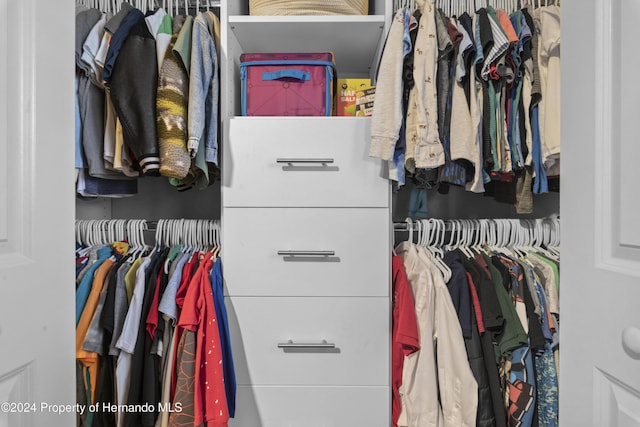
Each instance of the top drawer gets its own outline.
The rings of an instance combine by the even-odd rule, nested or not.
[[[382,172],[382,163],[378,160],[367,157],[370,134],[370,118],[332,117],[242,117],[230,119],[229,139],[223,151],[223,203],[225,207],[389,207],[389,184]]]

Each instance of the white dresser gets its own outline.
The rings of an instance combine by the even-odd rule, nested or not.
[[[391,418],[390,357],[391,318],[390,281],[391,222],[389,185],[380,161],[368,158],[370,119],[350,117],[240,117],[239,57],[242,53],[271,52],[334,52],[338,77],[373,77],[392,13],[390,0],[371,0],[368,16],[249,16],[249,0],[222,0],[221,5],[222,42],[221,46],[222,182],[223,273],[237,381],[236,416],[228,425],[235,427],[389,427]]]
[[[236,416],[229,426],[253,427],[310,426],[347,426],[388,427],[390,423],[390,210],[388,181],[382,176],[379,162],[367,157],[370,119],[330,117],[291,118],[239,117],[230,120],[228,145],[224,149],[225,183],[223,190],[223,210],[224,272],[238,390]]]

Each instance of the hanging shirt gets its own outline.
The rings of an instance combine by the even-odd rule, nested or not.
[[[76,327],[79,322],[89,295],[91,291],[95,273],[98,268],[111,256],[113,252],[111,247],[103,247],[97,251],[97,258],[96,262],[89,266],[88,270],[84,274],[82,280],[76,290]]]
[[[113,325],[112,338],[109,347],[109,355],[113,356],[117,356],[120,351],[116,346],[116,343],[122,331],[129,305],[126,293],[125,282],[125,277],[131,266],[131,262],[124,262],[117,271],[116,284],[114,292],[112,318]]]
[[[406,146],[406,127],[405,118],[408,105],[408,95],[411,89],[406,87],[409,85],[414,86],[413,77],[413,59],[408,60],[407,55],[411,55],[412,49],[411,31],[417,29],[417,21],[411,14],[409,9],[405,7],[404,12],[403,52],[403,69],[402,73],[403,89],[401,99],[403,116],[402,114],[401,126],[395,146],[392,159],[388,162],[389,170],[389,179],[397,182],[398,187],[405,185],[405,170],[404,165]],[[410,62],[411,68],[407,69],[408,62]],[[411,76],[409,79],[408,74]]]
[[[187,253],[180,253],[176,259],[172,262],[169,272],[169,281],[161,299],[158,310],[162,315],[166,322],[165,330],[169,333],[164,341],[166,343],[167,349],[163,363],[163,375],[161,397],[161,403],[167,404],[171,403],[171,392],[172,380],[174,376],[174,370],[177,344],[176,341],[175,325],[177,322],[177,312],[176,295],[177,289],[181,281],[184,266],[191,256]],[[160,426],[168,426],[170,412],[162,411],[159,417],[160,421]]]
[[[177,378],[177,383],[175,395],[173,401],[174,406],[181,405],[181,410],[169,414],[168,427],[193,426],[199,425],[194,422],[195,416],[194,401],[195,397],[196,357],[197,346],[196,343],[196,332],[189,330],[185,330],[181,336],[176,350]]]
[[[102,76],[107,85],[111,83],[111,79],[116,60],[120,52],[120,50],[131,30],[136,24],[144,19],[144,15],[139,9],[131,9],[123,18],[116,32],[112,35],[104,65],[103,76]]]
[[[221,342],[213,298],[213,291],[209,276],[213,262],[207,253],[189,284],[177,326],[196,333],[194,400],[194,425],[199,425],[205,422],[210,426],[225,426],[229,418],[229,414],[224,382]]]
[[[459,320],[462,332],[464,338],[471,338],[471,313],[472,307],[471,297],[465,271],[456,252],[449,251],[444,256],[444,261],[451,270],[453,274],[447,284],[448,289]]]
[[[399,9],[394,15],[379,66],[376,90],[376,101],[373,108],[373,114],[371,122],[371,138],[368,156],[391,161],[403,119],[402,104],[402,75],[404,51],[404,44],[403,39],[405,24],[405,14],[403,9]]]
[[[151,406],[152,410],[144,412],[125,412],[124,417],[125,426],[154,426],[157,416],[157,403],[160,397],[158,357],[151,350],[153,341],[146,330],[146,320],[151,309],[153,298],[161,276],[160,274],[168,249],[158,249],[151,255],[152,259],[145,275],[145,283],[144,296],[138,328],[138,332],[134,350],[131,360],[130,383],[127,398],[127,405],[147,404]]]
[[[540,31],[538,55],[542,94],[539,113],[543,162],[548,175],[558,175],[560,171],[560,123],[561,118],[560,103],[560,84],[561,78],[560,55],[560,7],[555,5],[536,8],[534,12],[540,23]]]
[[[398,425],[398,420],[403,405],[402,401],[405,397],[400,395],[400,389],[402,382],[402,376],[405,357],[420,349],[420,340],[413,296],[401,258],[393,255],[392,260],[393,316],[392,337],[392,423],[394,427]]]
[[[473,279],[469,282],[474,284],[477,291],[485,330],[480,337],[484,362],[488,381],[496,427],[507,427],[507,417],[504,403],[502,385],[495,354],[496,350],[495,344],[503,333],[504,320],[498,303],[494,285],[484,259],[480,256],[475,259],[464,256],[461,252],[457,251],[466,270]],[[482,260],[483,267],[479,260]]]
[[[232,354],[232,345],[228,325],[229,323],[224,298],[222,268],[222,263],[221,258],[217,258],[214,263],[211,273],[211,281],[213,292],[214,303],[222,354],[224,377],[224,382],[229,412],[229,416],[233,418],[235,415],[236,380]]]
[[[88,297],[83,311],[76,328],[76,359],[84,366],[83,371],[88,379],[86,386],[90,391],[91,403],[95,403],[95,393],[98,369],[98,354],[93,352],[88,352],[82,349],[82,346],[100,298],[107,274],[116,261],[112,258],[108,258],[100,265],[95,274],[92,285],[91,291]]]
[[[118,405],[126,404],[127,400],[130,381],[131,363],[132,355],[135,349],[142,312],[142,304],[144,297],[146,271],[151,261],[149,257],[140,260],[139,265],[135,272],[135,285],[127,314],[125,318],[121,334],[115,346],[121,350],[118,356],[116,368],[116,393]],[[118,426],[121,426],[124,421],[124,413],[119,411],[118,418]]]
[[[468,362],[462,333],[452,301],[442,275],[422,248],[404,241],[395,250],[403,260],[409,281],[414,291],[417,318],[420,330],[421,346],[420,350],[408,356],[405,361],[401,394],[405,389],[407,398],[406,420],[401,413],[398,425],[421,426],[439,418],[444,426],[465,426],[472,427],[476,425],[478,395],[476,382]],[[431,333],[425,336],[423,328]]]
[[[442,165],[445,160],[442,144],[439,138],[437,120],[437,103],[436,76],[438,51],[436,37],[435,4],[434,0],[427,0],[421,9],[422,14],[414,48],[414,62],[415,66],[414,75],[415,85],[410,94],[406,123],[407,154],[405,160],[405,166],[409,171],[414,172],[416,168],[435,168]]]
[[[172,51],[178,38],[182,20],[177,19],[173,22],[177,27],[171,39],[159,72],[159,83],[157,97],[157,131],[159,140],[160,156],[160,174],[169,178],[182,179],[186,177],[191,167],[191,159],[187,149],[187,101],[189,82],[188,75],[180,60]]]

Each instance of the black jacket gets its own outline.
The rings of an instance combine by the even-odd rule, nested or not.
[[[120,51],[115,63],[110,86],[112,102],[122,125],[125,146],[129,149],[144,174],[155,176],[159,175],[159,152],[156,125],[156,98],[158,82],[158,70],[155,39],[149,31],[143,18],[133,26]]]

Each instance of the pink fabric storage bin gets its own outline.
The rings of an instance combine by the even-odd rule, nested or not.
[[[334,86],[336,77],[335,66],[332,53],[254,53],[252,54],[242,54],[240,58],[242,90],[242,116],[332,116]]]

